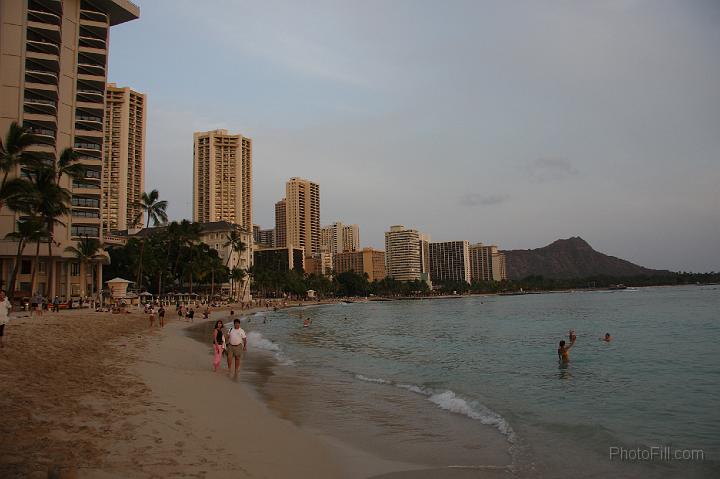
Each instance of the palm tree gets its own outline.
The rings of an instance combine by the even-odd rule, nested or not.
[[[27,128],[20,126],[17,122],[13,122],[10,126],[4,141],[0,140],[0,173],[3,177],[0,181],[0,210],[6,204],[17,198],[29,195],[32,188],[29,182],[23,178],[18,178],[8,179],[10,173],[14,172],[17,166],[32,161],[32,155],[25,149],[37,143],[35,136],[28,132]],[[8,206],[12,209],[23,209],[21,203],[16,203]]]
[[[228,245],[231,249],[231,253],[234,252],[238,254],[235,264],[231,267],[233,270],[237,268],[240,260],[240,256],[243,252],[247,250],[247,246],[242,240],[242,238],[238,230],[234,229],[226,236],[226,240],[222,247],[228,248]],[[232,254],[229,254],[226,263],[228,266]],[[234,288],[234,276],[233,278],[233,283],[231,283],[231,295]]]
[[[27,194],[13,200],[13,208],[23,210],[28,213],[41,219],[45,225],[46,237],[48,252],[48,291],[52,291],[53,278],[52,255],[52,248],[54,241],[53,230],[56,225],[64,226],[65,224],[59,218],[70,213],[70,191],[57,183],[57,170],[54,163],[49,165],[43,164],[36,164],[28,168],[28,177],[32,186],[32,191]]]
[[[57,174],[57,182],[59,183],[63,175],[66,175],[74,179],[84,179],[87,169],[85,165],[78,163],[79,157],[77,153],[71,148],[66,148],[61,153],[58,159],[56,168]]]
[[[232,289],[232,284],[242,281],[245,277],[247,273],[247,271],[241,268],[236,267],[231,270],[231,271],[230,275],[232,280],[231,287],[231,296],[233,292]]]
[[[9,233],[4,238],[11,239],[18,242],[18,247],[16,259],[10,279],[8,287],[8,297],[12,300],[15,290],[17,276],[22,259],[22,254],[24,249],[27,244],[33,241],[40,241],[45,233],[44,224],[39,218],[32,218],[17,221],[17,231]]]
[[[183,248],[190,246],[200,239],[201,229],[200,224],[191,222],[185,219],[183,219],[177,226],[175,230],[175,240],[177,244],[177,252],[173,269],[173,274],[177,277],[183,275],[179,275],[178,266]]]
[[[144,192],[143,193],[140,201],[136,202],[135,207],[139,209],[139,212],[134,220],[136,224],[142,220],[142,215],[146,213],[147,217],[146,229],[148,228],[152,219],[154,227],[168,222],[168,217],[166,211],[168,204],[166,200],[159,200],[159,193],[157,189],[153,189],[150,193]],[[145,236],[142,236],[136,284],[139,289],[141,286],[141,281],[145,240]]]
[[[85,296],[86,277],[85,266],[88,263],[93,263],[105,258],[103,252],[102,245],[98,239],[94,238],[89,238],[88,236],[84,236],[77,242],[77,246],[69,246],[65,248],[65,252],[73,254],[79,260],[80,264],[81,290],[81,296]],[[90,297],[94,296],[94,267],[91,283],[91,290]]]

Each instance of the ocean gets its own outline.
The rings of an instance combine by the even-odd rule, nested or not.
[[[243,374],[272,409],[289,420],[387,458],[423,464],[435,468],[508,470],[518,477],[565,477],[569,473],[583,477],[720,477],[720,286],[692,286],[506,296],[478,296],[443,299],[367,302],[315,306],[260,313],[242,319],[249,336],[249,351]],[[578,334],[567,367],[557,363],[557,346],[571,328]],[[608,331],[614,339],[609,343],[599,340]],[[305,317],[312,320],[311,327],[302,327]]]

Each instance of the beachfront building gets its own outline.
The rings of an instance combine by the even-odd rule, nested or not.
[[[311,256],[320,252],[320,200],[319,185],[309,180],[293,177],[286,184],[286,245],[303,248],[307,256]]]
[[[432,279],[435,283],[450,282],[461,282],[470,283],[471,279],[470,264],[469,241],[448,241],[446,242],[437,242],[429,243],[430,270]]]
[[[118,87],[113,82],[106,87],[105,112],[105,127],[102,188],[102,228],[106,235],[111,231],[142,227],[143,223],[142,209],[136,207],[144,191],[145,141],[146,127],[146,96],[127,87]],[[84,115],[85,121],[92,121],[94,117]]]
[[[330,276],[333,271],[333,255],[328,252],[322,251],[314,255],[305,258],[305,272],[308,274],[314,274],[326,276]]]
[[[265,229],[263,230],[259,230],[255,239],[256,243],[265,247],[275,247],[274,243],[275,229]]]
[[[424,280],[430,284],[429,237],[413,229],[407,229],[402,225],[393,225],[385,235],[385,259],[387,276],[402,281]]]
[[[499,251],[496,245],[484,245],[480,243],[469,246],[471,282],[488,281],[501,281],[507,279],[506,270],[506,262],[505,255]]]
[[[353,271],[360,274],[366,273],[370,282],[382,279],[386,277],[385,261],[385,251],[368,248],[364,248],[360,251],[350,251],[338,253],[334,255],[334,269],[337,274],[349,271]]]
[[[251,230],[252,226],[252,140],[240,134],[232,134],[223,129],[194,133],[193,172],[193,219],[197,222],[227,221]]]
[[[322,227],[320,233],[320,250],[329,252],[335,254],[350,251],[359,251],[359,227],[357,224],[345,225],[341,222],[336,222],[331,225]]]
[[[304,249],[293,247],[280,247],[276,248],[256,248],[254,252],[254,264],[257,271],[267,271],[286,272],[294,269],[300,272],[304,272],[305,268],[305,254]]]
[[[273,247],[287,247],[287,235],[286,231],[287,226],[286,203],[286,199],[284,198],[275,204],[275,222]]]
[[[41,144],[28,149],[47,161],[55,161],[66,148],[73,148],[86,168],[86,176],[81,179],[61,178],[60,185],[71,192],[71,213],[59,218],[53,229],[53,240],[49,251],[47,243],[40,244],[40,259],[34,285],[30,285],[35,246],[28,244],[21,254],[16,296],[29,295],[34,292],[49,296],[69,297],[87,294],[93,281],[95,291],[102,290],[102,265],[81,273],[81,265],[65,248],[76,245],[81,237],[104,239],[101,225],[102,205],[103,147],[105,119],[105,96],[110,27],[139,18],[139,8],[127,0],[96,0],[91,2],[78,0],[1,0],[0,5],[0,69],[2,73],[0,93],[0,133],[4,136],[12,122],[17,122],[29,128]],[[3,238],[16,229],[20,215],[4,207],[0,211],[0,281],[5,289],[15,264],[18,244]],[[22,172],[16,166],[7,179],[19,176]]]

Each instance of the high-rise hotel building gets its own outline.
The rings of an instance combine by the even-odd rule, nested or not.
[[[320,200],[319,185],[309,180],[293,177],[286,184],[286,242],[288,246],[304,248],[305,256],[312,256],[320,252]]]
[[[111,82],[106,88],[105,117],[105,135],[103,165],[102,227],[104,232],[143,227],[142,210],[136,206],[141,199],[144,188],[145,140],[146,128],[146,96],[127,87],[118,87]]]
[[[321,228],[320,237],[320,250],[334,254],[359,250],[359,227],[357,224],[349,225],[345,225],[341,222],[336,222],[331,225],[327,226]]]
[[[193,178],[193,219],[197,222],[227,221],[241,226],[252,232],[252,140],[239,134],[231,134],[226,130],[221,129],[211,131],[194,133]]]
[[[429,237],[413,229],[407,229],[402,225],[393,225],[385,235],[385,247],[386,269],[387,276],[402,281],[424,280],[429,283],[431,279],[430,275],[429,246]]]
[[[284,198],[275,204],[275,219],[274,238],[273,245],[277,248],[283,248],[287,246],[287,210],[286,205],[287,203],[285,198]]]
[[[86,176],[81,179],[62,178],[61,185],[71,191],[71,214],[61,218],[53,228],[53,244],[51,253],[44,244],[40,249],[41,262],[38,269],[34,290],[50,296],[67,296],[85,294],[94,275],[88,273],[81,277],[81,265],[64,250],[83,236],[102,239],[101,228],[104,124],[109,27],[139,18],[139,7],[127,0],[1,0],[0,5],[0,133],[4,136],[12,122],[17,122],[29,128],[41,144],[30,149],[50,161],[55,161],[66,148],[73,148],[87,168]],[[4,240],[5,235],[15,230],[19,215],[3,207],[0,211],[0,257],[2,261],[0,279],[5,288],[15,260],[17,243]],[[28,248],[24,251],[19,270],[18,290],[29,293],[30,264],[35,251]],[[20,175],[19,167],[10,173],[9,179]],[[101,285],[101,274],[96,274],[97,291]]]
[[[505,255],[498,250],[497,246],[493,245],[485,245],[480,243],[469,246],[470,256],[470,264],[471,278],[473,282],[482,281],[501,281],[507,279],[506,270],[506,260]]]
[[[433,282],[460,282],[471,283],[471,277],[470,264],[469,241],[448,241],[446,242],[435,242],[429,244],[430,262],[430,270]]]

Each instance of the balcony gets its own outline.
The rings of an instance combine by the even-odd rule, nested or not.
[[[58,75],[50,71],[46,71],[27,69],[25,72],[25,82],[58,85]]]
[[[33,135],[38,143],[53,145],[55,144],[56,131],[50,129],[32,125],[26,125],[29,133]]]
[[[105,67],[100,65],[85,63],[78,63],[78,74],[81,74],[105,77]]]
[[[79,89],[77,91],[77,100],[92,103],[104,103],[104,92],[95,90]]]
[[[97,156],[99,160],[101,154],[102,148],[100,144],[78,141],[74,142],[74,149],[78,150],[79,153],[83,153],[87,156]]]
[[[57,111],[57,106],[56,101],[48,99],[36,98],[30,98],[26,97],[24,100],[25,111],[29,113],[35,113],[52,115],[56,115]]]
[[[82,36],[82,34],[79,38],[79,46],[84,47],[100,49],[106,50],[106,41],[102,39],[97,38],[88,36]]]
[[[59,26],[61,25],[61,17],[54,13],[38,9],[34,6],[30,6],[28,10],[27,15],[28,21]]]
[[[80,15],[81,20],[85,20],[104,23],[106,24],[110,22],[108,22],[108,15],[104,13],[96,11],[85,10],[81,10]]]
[[[32,52],[46,54],[55,55],[55,56],[59,55],[59,45],[50,42],[39,40],[32,40],[28,39],[26,44],[26,48],[28,52]]]

